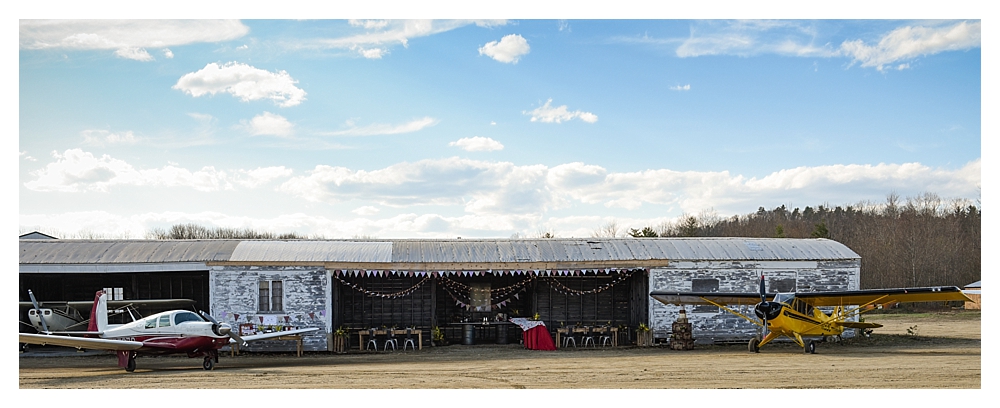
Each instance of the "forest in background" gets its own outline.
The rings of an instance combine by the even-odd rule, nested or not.
[[[684,216],[679,221],[640,229],[629,229],[626,234],[635,237],[762,237],[789,238],[827,238],[843,243],[861,256],[862,270],[860,285],[862,289],[928,286],[962,286],[981,280],[981,209],[964,199],[945,200],[932,192],[904,199],[890,193],[884,203],[862,202],[852,205],[830,207],[826,205],[789,209],[783,205],[769,210],[761,207],[754,213],[723,218],[710,213]],[[608,236],[612,229],[606,226],[594,236]]]

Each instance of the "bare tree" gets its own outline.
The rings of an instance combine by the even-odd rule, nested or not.
[[[621,232],[621,229],[617,221],[618,220],[611,220],[602,226],[592,232],[591,237],[600,238],[604,237],[607,238],[613,238],[618,237]]]

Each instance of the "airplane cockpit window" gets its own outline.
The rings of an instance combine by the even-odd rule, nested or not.
[[[791,304],[795,298],[794,293],[779,293],[775,295],[774,300],[776,302],[782,303],[787,305],[791,305]]]
[[[145,321],[145,325],[144,328],[149,329],[155,328],[156,326],[156,319],[150,319]]]
[[[167,327],[171,325],[170,322],[170,315],[161,315],[159,319],[159,327]]]
[[[177,312],[174,317],[174,323],[179,324],[184,322],[195,321],[203,321],[196,314],[189,312]]]

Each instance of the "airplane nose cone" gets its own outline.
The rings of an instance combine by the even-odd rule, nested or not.
[[[773,320],[779,316],[782,308],[782,304],[775,302],[761,302],[756,305],[754,311],[757,317],[763,320]]]
[[[231,326],[223,323],[224,324],[220,324],[218,332],[219,335],[228,335],[231,331]]]

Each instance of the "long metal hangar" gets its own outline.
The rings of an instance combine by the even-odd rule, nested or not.
[[[622,328],[624,342],[641,323],[652,328],[654,338],[666,338],[679,309],[650,299],[649,291],[755,291],[760,274],[765,274],[769,291],[859,290],[860,256],[842,244],[824,239],[711,238],[593,238],[581,239],[319,240],[20,240],[19,293],[24,301],[30,288],[40,300],[92,300],[94,291],[106,288],[122,299],[179,298],[194,299],[197,307],[243,330],[279,329],[284,326],[308,326],[322,329],[304,339],[305,350],[321,351],[333,348],[333,333],[341,328],[351,331],[375,327],[418,327],[427,335],[432,327],[439,327],[451,343],[463,341],[462,323],[538,314],[552,332],[562,325],[610,325]],[[699,307],[687,311],[699,343],[752,336],[754,327],[712,307]],[[293,346],[278,342],[262,342],[250,350],[285,350]],[[496,341],[516,340],[516,333],[493,332]],[[349,347],[359,347],[357,336],[348,338]],[[431,345],[431,335],[423,336],[424,346]]]

